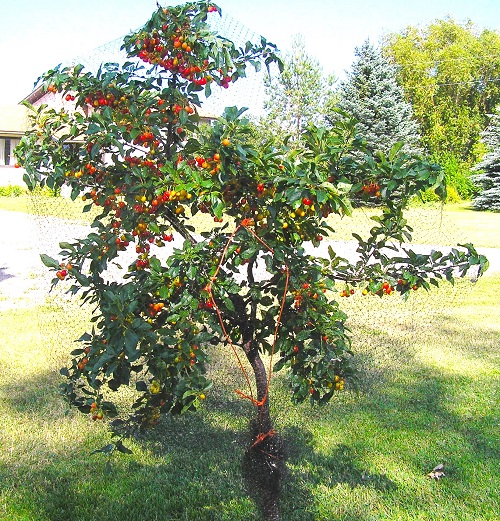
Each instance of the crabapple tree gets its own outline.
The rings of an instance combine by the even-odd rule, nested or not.
[[[293,402],[325,403],[352,383],[350,340],[338,299],[355,291],[383,296],[393,293],[406,297],[413,291],[466,273],[472,264],[484,270],[488,264],[471,245],[446,253],[417,254],[401,245],[410,241],[412,231],[402,213],[413,194],[433,187],[441,198],[445,195],[443,173],[437,166],[404,155],[399,149],[378,158],[362,154],[364,145],[355,135],[355,123],[344,120],[327,129],[311,125],[303,131],[301,151],[278,147],[250,145],[252,129],[241,108],[230,107],[210,128],[198,133],[199,109],[212,90],[230,88],[248,69],[280,65],[275,46],[265,40],[238,47],[212,30],[207,19],[219,14],[219,8],[206,2],[195,2],[156,11],[143,28],[123,40],[128,62],[104,65],[94,74],[80,66],[51,70],[40,79],[42,86],[74,103],[72,108],[31,107],[33,124],[16,151],[28,186],[70,187],[71,198],[85,200],[84,211],[99,209],[89,235],[71,243],[62,243],[58,259],[42,255],[43,262],[54,272],[53,284],[61,284],[95,308],[90,329],[82,334],[69,366],[60,371],[66,378],[61,387],[71,403],[97,420],[119,414],[112,396],[123,386],[135,385],[136,393],[129,417],[122,414],[110,422],[117,433],[154,426],[162,413],[180,414],[200,407],[211,387],[205,370],[214,346],[223,345],[236,354],[249,386],[237,392],[254,405],[258,424],[257,442],[273,434],[269,408],[271,374],[287,371]],[[329,259],[314,256],[314,248],[334,233],[327,223],[329,214],[350,215],[352,198],[378,196],[383,208],[367,238],[356,235],[358,260],[348,261],[329,248]],[[270,355],[271,366],[264,365],[262,354]],[[122,270],[110,265],[128,263]]]

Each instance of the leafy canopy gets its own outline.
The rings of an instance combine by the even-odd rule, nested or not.
[[[206,373],[211,351],[220,344],[249,360],[255,382],[244,372],[249,387],[239,394],[251,400],[263,418],[267,415],[272,372],[287,370],[293,402],[325,403],[352,382],[350,342],[338,296],[357,291],[382,297],[396,292],[406,297],[414,290],[465,274],[472,264],[484,270],[488,264],[470,245],[445,255],[437,251],[421,256],[402,244],[411,241],[411,230],[402,213],[412,195],[430,188],[445,197],[443,173],[437,166],[405,155],[397,145],[386,155],[371,156],[356,135],[354,122],[345,119],[329,129],[309,125],[300,137],[305,147],[299,151],[271,145],[251,146],[252,129],[242,110],[231,106],[205,133],[198,132],[198,108],[214,88],[228,88],[245,75],[247,66],[280,64],[275,47],[264,39],[238,48],[211,30],[206,17],[217,16],[218,8],[204,1],[156,11],[144,27],[123,41],[130,60],[123,64],[104,64],[95,75],[80,67],[52,69],[40,79],[44,87],[69,101],[61,110],[47,106],[31,107],[33,125],[16,152],[25,169],[27,186],[71,187],[71,197],[86,200],[85,210],[100,209],[88,235],[71,243],[62,243],[58,260],[42,254],[42,261],[55,273],[53,284],[63,284],[95,307],[91,328],[81,335],[69,366],[60,371],[67,378],[61,388],[72,404],[97,419],[118,414],[113,393],[123,386],[135,386],[131,417],[114,421],[114,429],[121,432],[154,426],[162,413],[182,413],[199,407],[211,387]],[[367,239],[357,235],[357,261],[348,261],[330,248],[328,260],[310,254],[328,234],[334,234],[327,221],[329,214],[350,215],[352,200],[375,195],[385,204]],[[260,355],[271,355],[271,365],[266,371]],[[260,425],[266,433],[270,422]]]

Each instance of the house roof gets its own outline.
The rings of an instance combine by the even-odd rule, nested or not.
[[[44,96],[45,93],[43,89],[43,85],[41,85],[38,87],[25,97],[22,101],[26,101],[30,103],[31,104],[33,104],[37,101]]]
[[[5,137],[13,137],[13,138],[22,136],[28,128],[28,123],[27,110],[25,106],[12,104],[13,105],[0,105],[0,136]]]

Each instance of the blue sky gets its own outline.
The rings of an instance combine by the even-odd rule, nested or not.
[[[449,16],[460,23],[469,19],[479,27],[500,30],[500,8],[497,0],[349,0],[218,0],[217,6],[256,33],[261,34],[284,50],[288,49],[294,35],[300,34],[304,37],[308,53],[320,61],[325,73],[341,77],[354,59],[354,48],[361,45],[367,37],[375,44],[383,34],[399,31],[409,25],[425,26],[431,21]],[[52,0],[48,2],[37,0],[0,0],[0,11],[2,15],[2,27],[0,31],[0,54],[3,64],[0,82],[0,104],[16,103],[31,91],[34,82],[41,73],[57,64],[86,53],[139,27],[156,7],[156,0]]]

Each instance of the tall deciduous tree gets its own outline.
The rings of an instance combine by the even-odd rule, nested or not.
[[[418,125],[413,118],[411,105],[404,98],[404,94],[396,79],[396,70],[369,41],[365,41],[362,46],[355,51],[356,59],[346,80],[340,84],[338,106],[343,112],[357,120],[356,130],[366,140],[369,150],[387,153],[398,142],[404,142],[404,152],[409,153],[420,153]]]
[[[487,116],[500,101],[500,33],[489,30],[478,31],[471,22],[461,25],[450,19],[437,21],[424,28],[408,27],[400,33],[389,35],[383,47],[384,54],[399,66],[398,80],[404,89],[406,98],[412,104],[415,116],[419,122],[424,146],[447,170],[447,165],[453,165],[448,175],[461,177],[460,170],[465,170],[480,158],[484,149],[479,145],[480,133],[487,126]],[[464,195],[470,195],[470,188],[465,179],[450,179]]]
[[[482,187],[482,191],[473,201],[475,208],[482,210],[491,210],[500,211],[500,108],[497,108],[496,113],[492,114],[489,125],[481,135],[483,141],[490,151],[484,156],[483,160],[473,168],[481,172],[473,176],[473,180]]]
[[[282,138],[288,135],[292,136],[292,142],[298,143],[300,134],[308,123],[319,123],[324,110],[325,105],[332,96],[329,86],[333,83],[333,79],[325,77],[321,66],[317,60],[307,54],[303,38],[297,34],[292,44],[291,52],[287,53],[283,58],[284,68],[282,73],[278,75],[268,75],[265,81],[267,99],[264,102],[264,108],[267,112],[266,116],[261,120],[261,125],[268,135]]]

